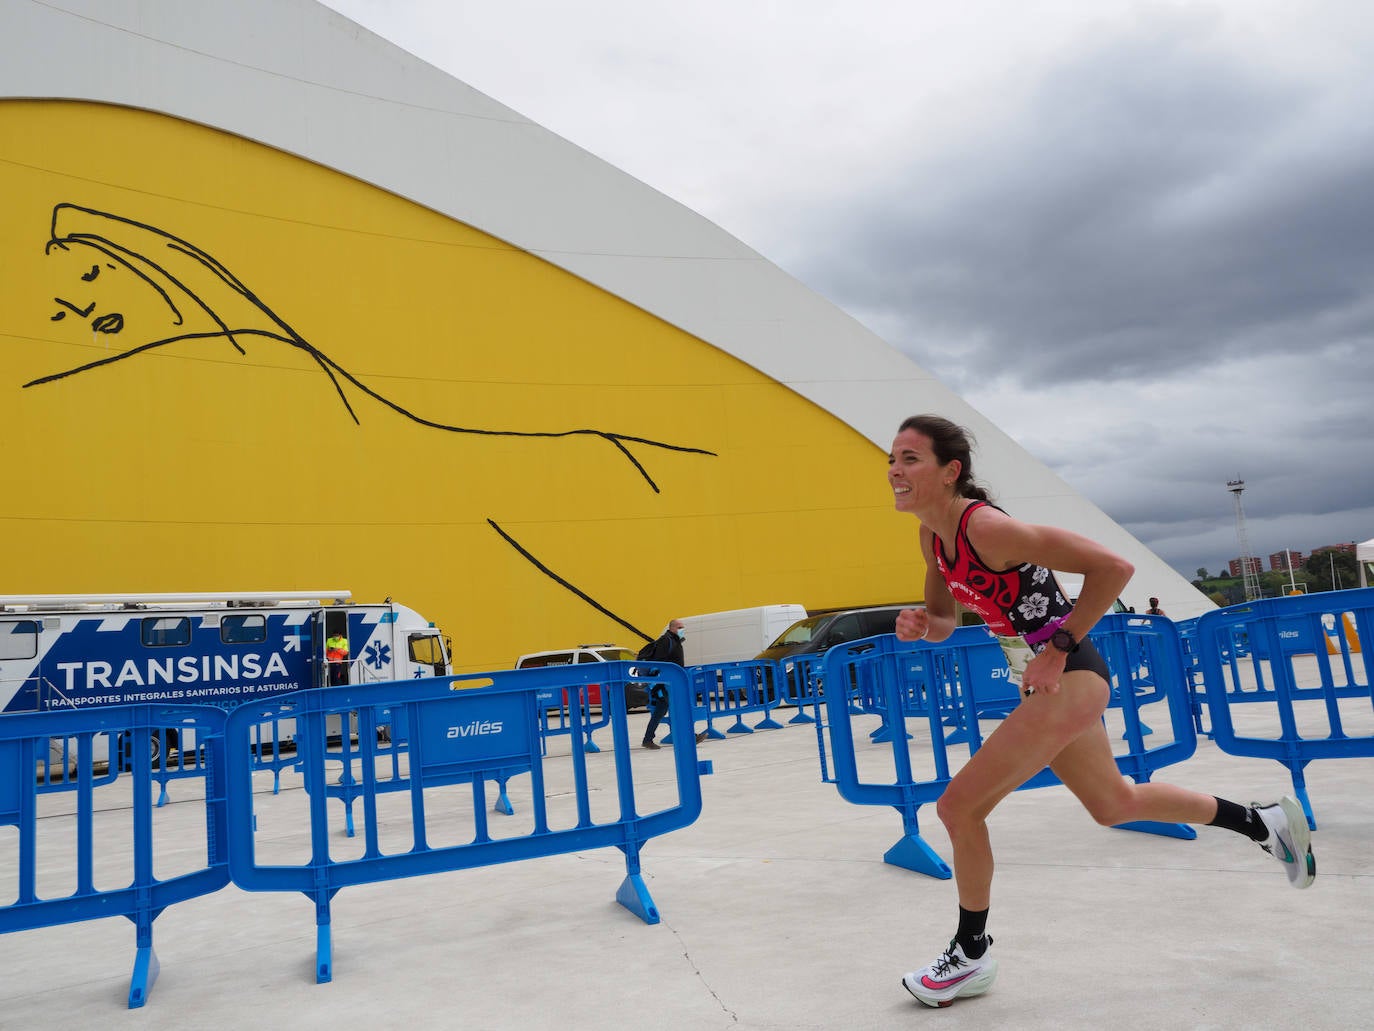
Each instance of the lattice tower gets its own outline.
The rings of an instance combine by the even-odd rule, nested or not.
[[[1260,585],[1258,575],[1253,568],[1254,564],[1249,545],[1244,511],[1241,497],[1245,486],[1244,481],[1240,479],[1227,482],[1228,490],[1233,494],[1236,514],[1236,530],[1239,547],[1243,586],[1246,600],[1250,601],[1262,597],[1262,589]]]

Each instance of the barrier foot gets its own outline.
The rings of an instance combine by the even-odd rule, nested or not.
[[[332,954],[331,925],[327,923],[317,925],[317,959],[316,984],[328,983],[332,981]]]
[[[755,725],[755,729],[783,729],[783,725],[774,720],[770,717],[766,716],[764,720]]]
[[[661,919],[641,875],[637,873],[629,873],[616,893],[616,901],[639,917],[647,924],[657,924]]]
[[[1305,778],[1303,770],[1305,763],[1299,766],[1290,768],[1291,777],[1295,795],[1303,810],[1310,830],[1316,830],[1317,827],[1305,783]]]
[[[161,791],[157,802],[156,807],[160,808],[167,804],[169,797],[165,780],[161,785]]]
[[[1152,821],[1135,821],[1114,825],[1115,828],[1172,837],[1187,840],[1194,840],[1197,836],[1196,829],[1187,824]]]
[[[743,723],[742,719],[737,717],[737,722],[728,729],[726,733],[735,734],[753,734],[754,730]]]
[[[870,737],[872,743],[887,743],[893,741],[893,733],[891,727],[884,723],[878,728],[871,732]],[[911,740],[914,736],[909,732],[904,732],[904,736],[906,740]]]
[[[140,1008],[144,1005],[160,970],[160,965],[152,945],[138,947],[131,981],[128,1002],[128,1009]]]
[[[601,750],[597,744],[594,741],[590,733],[588,733],[585,740],[584,749],[585,752],[594,753],[599,753]]]
[[[708,724],[707,729],[707,735],[709,740],[723,740],[726,738],[726,734],[716,729]]]
[[[509,816],[514,814],[513,806],[506,792],[504,784],[501,784],[497,801],[495,805],[495,810]]]
[[[814,723],[815,721],[813,717],[807,715],[799,708],[798,713],[791,718],[788,722],[789,724]]]
[[[951,879],[952,870],[918,833],[909,833],[890,848],[884,855],[884,861],[889,864],[941,879]]]

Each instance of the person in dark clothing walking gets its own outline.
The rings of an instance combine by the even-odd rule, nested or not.
[[[683,642],[686,635],[685,625],[681,619],[672,619],[663,634],[641,653],[639,659],[646,661],[671,663],[680,666],[685,666]],[[665,685],[655,685],[650,696],[651,713],[642,744],[646,749],[657,749],[661,747],[654,739],[659,725],[668,712],[668,697]],[[696,736],[698,744],[707,736],[705,731]]]

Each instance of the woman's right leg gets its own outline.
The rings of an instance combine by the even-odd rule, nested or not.
[[[1067,680],[1055,694],[1039,693],[1023,699],[949,783],[936,808],[949,833],[953,850],[952,858],[960,902],[960,929],[946,951],[929,965],[904,975],[903,984],[913,996],[928,1006],[947,1006],[956,998],[981,994],[993,983],[998,965],[990,954],[991,937],[965,930],[966,924],[982,928],[990,902],[993,857],[985,819],[1000,800],[1042,769],[1068,742],[1099,721],[1107,699],[1106,683],[1099,678],[1074,683]]]
[[[1068,673],[1056,694],[1037,693],[1026,698],[1009,714],[954,777],[937,803],[937,812],[950,836],[955,877],[961,906],[973,912],[989,908],[994,861],[985,820],[1000,801],[1050,763],[1070,743],[1099,722],[1108,698],[1107,684],[1092,673]]]

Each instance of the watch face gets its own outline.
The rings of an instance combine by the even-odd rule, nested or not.
[[[1072,651],[1076,648],[1077,644],[1071,633],[1063,629],[1059,629],[1052,634],[1050,641],[1054,647],[1063,652],[1067,653]]]

